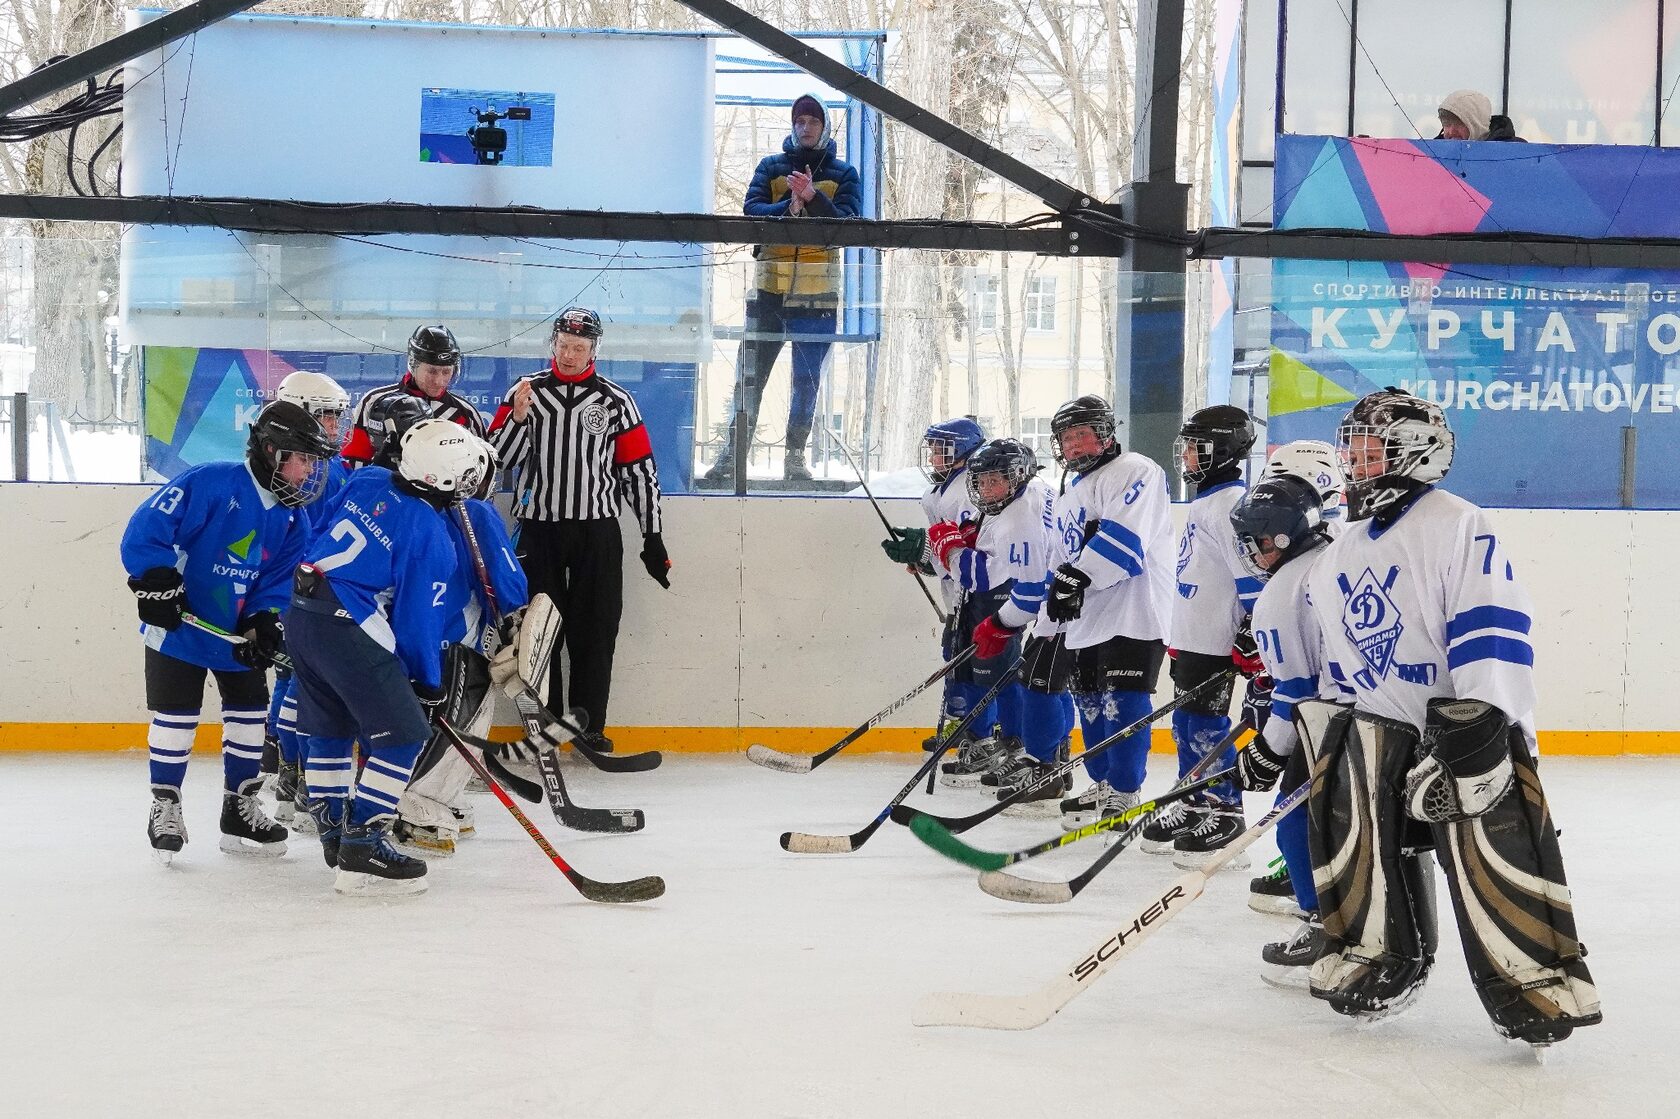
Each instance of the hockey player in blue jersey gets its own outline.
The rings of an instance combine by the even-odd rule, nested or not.
[[[1313,749],[1314,796],[1308,801],[1310,845],[1328,950],[1310,970],[1310,992],[1344,1014],[1369,1020],[1391,1014],[1412,1003],[1432,967],[1436,942],[1433,874],[1420,853],[1432,846],[1447,877],[1467,965],[1484,1008],[1499,1034],[1543,1047],[1602,1019],[1597,993],[1584,959],[1553,823],[1535,764],[1532,608],[1494,523],[1480,508],[1435,486],[1451,468],[1455,441],[1440,406],[1397,389],[1383,389],[1358,400],[1338,429],[1338,448],[1346,465],[1349,528],[1330,545],[1310,573],[1306,593],[1320,625],[1330,676],[1352,693],[1353,711],[1308,702],[1297,706],[1304,741]]]
[[[1296,703],[1338,693],[1325,672],[1319,623],[1306,599],[1306,583],[1331,538],[1323,518],[1323,502],[1313,482],[1285,475],[1261,480],[1232,510],[1228,517],[1245,560],[1265,582],[1253,609],[1253,631],[1264,669],[1274,682],[1269,713],[1252,741],[1237,755],[1238,783],[1247,791],[1265,791],[1279,785],[1280,798],[1308,779],[1308,762],[1293,721]],[[1295,810],[1277,822],[1277,840],[1287,871],[1291,902],[1303,919],[1290,939],[1264,946],[1262,979],[1276,986],[1307,989],[1307,971],[1323,952],[1325,942],[1312,875],[1306,812]]]
[[[971,499],[982,515],[975,546],[955,557],[966,587],[972,583],[975,592],[969,600],[979,618],[972,635],[978,661],[1008,665],[1018,651],[1032,654],[1022,667],[1036,661],[1059,627],[1045,622],[1046,633],[1026,631],[1039,621],[1046,593],[1050,511],[1054,492],[1038,475],[1040,468],[1034,450],[1018,439],[1006,438],[986,442],[969,460],[968,474]],[[1073,705],[1065,690],[1031,686],[1024,675],[1007,685],[997,701],[1002,732],[998,766],[982,777],[982,783],[996,786],[1001,800],[1038,780],[1047,769],[1064,760],[1073,723]],[[1024,806],[1040,801],[1056,806],[1069,789],[1066,781],[1046,783],[1018,803]]]
[[[1048,620],[1066,624],[1064,643],[1071,656],[1070,685],[1088,749],[1148,715],[1164,654],[1173,590],[1172,540],[1166,477],[1160,466],[1140,454],[1124,451],[1117,438],[1114,412],[1101,397],[1085,396],[1063,405],[1051,419],[1057,459],[1068,473],[1054,503],[1051,572],[1045,609]],[[1086,764],[1094,786],[1062,802],[1063,825],[1074,828],[1137,805],[1151,736],[1145,727]]]
[[[494,704],[488,655],[493,633],[499,633],[502,646],[512,641],[529,598],[528,583],[500,514],[489,501],[474,497],[466,499],[446,517],[458,560],[444,599],[446,613],[445,698],[443,712],[453,726],[479,738],[489,733]],[[472,816],[464,795],[473,772],[442,731],[435,731],[416,763],[413,776],[400,802],[392,836],[404,847],[426,857],[451,857],[459,839],[473,833]],[[501,627],[493,626],[489,601],[483,591],[471,548],[458,520],[463,513],[469,518],[502,619]],[[486,471],[482,493],[487,491],[494,472]],[[485,453],[493,459],[493,452],[486,442]]]
[[[298,794],[298,762],[295,723],[295,705],[290,668],[277,666],[265,733],[263,773],[275,775],[276,821],[289,825],[294,824]],[[349,394],[333,379],[316,371],[298,370],[287,375],[276,388],[274,398],[301,406],[320,423],[328,443],[336,449],[341,445],[341,420],[349,404]],[[312,537],[349,475],[342,459],[335,455],[327,461],[327,473],[321,497],[305,507],[304,517]]]
[[[148,739],[152,802],[147,835],[154,851],[165,864],[188,842],[180,791],[201,712],[206,671],[215,676],[222,707],[224,795],[221,819],[222,851],[273,856],[283,853],[288,832],[264,813],[258,802],[263,731],[268,699],[265,671],[282,638],[278,610],[286,602],[291,573],[308,541],[302,510],[319,497],[333,449],[317,421],[294,403],[276,402],[264,407],[251,427],[245,462],[193,466],[162,487],[132,515],[121,542],[121,559],[138,602],[144,640],[147,704],[152,716]],[[182,622],[185,613],[248,639],[238,645]]]
[[[371,466],[356,472],[342,494],[338,512],[297,569],[288,618],[298,693],[298,727],[305,753],[309,802],[328,865],[337,867],[336,890],[349,894],[413,894],[425,890],[425,864],[394,849],[387,832],[431,724],[427,709],[443,701],[443,648],[450,619],[446,598],[459,563],[443,510],[477,488],[491,463],[483,442],[451,421],[428,418],[402,435],[401,461],[395,473]],[[366,752],[361,775],[354,775],[351,746],[358,739]]]
[[[1238,555],[1228,516],[1245,492],[1243,468],[1255,439],[1253,422],[1244,410],[1227,404],[1198,409],[1183,423],[1175,447],[1184,479],[1195,488],[1177,551],[1175,590],[1170,629],[1171,676],[1177,694],[1203,689],[1173,713],[1171,722],[1181,777],[1229,734],[1234,668],[1253,652],[1246,622],[1262,583]],[[1175,863],[1187,869],[1205,864],[1244,830],[1241,796],[1235,785],[1224,781],[1189,801],[1175,802],[1144,829],[1140,844],[1145,852],[1174,853]],[[1243,853],[1223,864],[1232,870],[1246,867],[1250,859]],[[1227,769],[1236,759],[1229,753],[1217,765]]]

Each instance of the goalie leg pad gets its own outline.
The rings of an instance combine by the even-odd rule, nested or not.
[[[1516,779],[1513,791],[1478,818],[1434,825],[1440,862],[1444,866],[1469,970],[1484,1007],[1500,1034],[1541,1045],[1564,1039],[1574,1028],[1599,1023],[1602,1018],[1596,987],[1584,961],[1585,949],[1579,942],[1557,837],[1537,771],[1520,731],[1510,727],[1507,742]]]
[[[1409,822],[1403,812],[1402,781],[1414,758],[1419,736],[1406,724],[1357,712],[1326,718],[1297,709],[1310,721],[1318,721],[1317,734],[1303,726],[1303,740],[1313,754],[1313,788],[1309,805],[1309,841],[1320,910],[1329,950],[1311,969],[1310,990],[1340,1013],[1372,1020],[1399,1011],[1415,999],[1433,963],[1435,936],[1432,871],[1407,844]]]

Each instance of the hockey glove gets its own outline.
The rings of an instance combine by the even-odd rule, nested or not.
[[[669,571],[673,566],[669,558],[660,532],[644,533],[644,546],[640,554],[640,558],[649,575],[665,589],[670,589]]]
[[[941,520],[932,525],[926,534],[930,552],[939,565],[949,569],[953,552],[963,548],[974,548],[978,534],[978,522],[960,523]]]
[[[436,688],[417,682],[412,682],[411,688],[425,716],[428,726],[435,728],[440,720],[446,713],[445,708],[448,693],[441,687]]]
[[[977,625],[973,633],[976,660],[990,660],[1003,654],[1013,638],[1019,631],[1011,629],[1003,625],[996,614],[988,616]]]
[[[1427,755],[1407,773],[1405,788],[1406,812],[1415,819],[1432,823],[1454,823],[1476,818],[1491,809],[1509,792],[1515,778],[1509,743],[1509,723],[1504,711],[1479,700],[1436,699],[1429,701],[1422,747]]]
[[[1070,563],[1061,565],[1053,574],[1045,607],[1047,616],[1053,622],[1064,623],[1077,619],[1082,612],[1085,591],[1091,582],[1090,577]]]
[[[1243,715],[1257,732],[1263,731],[1270,716],[1273,698],[1274,682],[1270,674],[1260,673],[1248,681],[1242,704]]]
[[[523,606],[503,615],[496,624],[497,650],[506,649],[516,644],[520,630],[527,608]]]
[[[1273,751],[1262,735],[1258,735],[1236,754],[1236,782],[1244,791],[1266,791],[1274,788],[1285,767],[1285,759]]]
[[[175,568],[159,566],[148,570],[141,575],[127,580],[130,590],[136,595],[139,619],[143,624],[169,631],[177,629],[182,623],[186,602],[181,575]]]
[[[889,529],[890,537],[881,541],[881,548],[892,562],[907,565],[922,564],[927,542],[927,531],[919,528],[898,528],[894,527]]]
[[[232,655],[238,663],[249,669],[265,669],[272,665],[283,644],[283,627],[277,612],[268,609],[240,619],[235,628],[246,640],[232,647]]]
[[[1252,630],[1251,618],[1245,617],[1233,640],[1232,660],[1238,671],[1246,677],[1252,678],[1264,671]]]

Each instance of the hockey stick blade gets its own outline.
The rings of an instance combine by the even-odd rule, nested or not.
[[[787,754],[760,744],[751,744],[745,753],[749,761],[766,768],[787,773],[808,773],[816,766],[811,756],[799,756]]]
[[[566,717],[555,716],[541,701],[536,692],[527,686],[515,698],[517,706],[528,727],[538,721],[545,722],[563,732],[566,737],[557,741],[556,745],[568,740],[575,751],[596,768],[604,772],[645,772],[659,767],[663,761],[662,752],[655,750],[629,754],[605,754],[587,745],[584,739],[587,716],[581,707],[573,707]]]
[[[959,994],[938,995],[938,1021],[926,1023],[1009,1029],[1030,1029],[1046,1021],[1203,893],[1207,881],[1230,861],[1270,830],[1282,817],[1305,801],[1312,785],[1309,780],[1278,802],[1273,809],[1226,847],[1207,865],[1185,873],[1058,977],[1032,994],[1018,998]]]
[[[783,849],[792,853],[823,854],[850,853],[856,849],[852,836],[837,836],[817,835],[799,832],[784,832],[780,838],[780,844]]]
[[[978,880],[980,888],[988,894],[1003,900],[1036,904],[1059,904],[1071,901],[1075,894],[1068,882],[1045,882],[1021,878],[1001,870],[991,870],[981,873]]]
[[[613,904],[632,903],[654,900],[664,895],[667,886],[661,876],[653,875],[622,882],[599,882],[578,874],[572,880],[581,895],[590,901]]]
[[[539,785],[511,772],[499,757],[494,749],[484,749],[480,746],[486,767],[503,786],[521,798],[532,803],[540,803],[544,797]],[[473,741],[463,734],[462,738],[469,742]]]
[[[641,830],[645,825],[645,814],[639,809],[584,808],[571,802],[561,775],[556,751],[548,750],[539,754],[539,767],[550,808],[559,823],[574,830],[595,833],[629,833]]]

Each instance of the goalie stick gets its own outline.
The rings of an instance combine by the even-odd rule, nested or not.
[[[1048,882],[1021,878],[996,868],[988,868],[980,875],[978,884],[983,891],[1003,900],[1040,904],[1058,904],[1070,901],[1140,836],[1153,817],[1153,812],[1149,818],[1136,821],[1111,844],[1087,869],[1066,882]],[[1219,745],[1202,757],[1180,781],[1179,785],[1198,780],[1214,763],[1252,724],[1246,716]]]
[[[1280,801],[1269,813],[1220,852],[1210,863],[1181,876],[1056,978],[1036,991],[1019,997],[937,992],[924,997],[912,1011],[912,1023],[918,1026],[952,1025],[994,1029],[1025,1030],[1040,1026],[1203,893],[1206,883],[1223,865],[1260,838],[1284,816],[1306,800],[1312,785],[1308,780]]]
[[[528,728],[542,725],[546,722],[560,727],[571,735],[570,744],[576,752],[596,768],[604,772],[643,772],[658,768],[663,759],[661,751],[653,750],[630,754],[604,754],[590,747],[581,740],[588,717],[579,717],[580,708],[576,708],[567,716],[556,715],[549,710],[530,686],[521,680],[522,687],[513,697],[522,719]]]
[[[551,741],[550,747],[535,750],[537,766],[542,778],[542,790],[557,821],[568,828],[593,833],[625,833],[639,831],[645,826],[645,816],[641,809],[606,809],[581,807],[571,800],[559,770],[558,747],[565,739]],[[502,615],[475,530],[464,502],[457,502],[452,509],[462,530],[492,625],[501,623]],[[521,716],[526,726],[528,739],[541,737],[543,733],[540,716],[534,712],[529,715],[521,705]],[[577,729],[560,721],[559,725],[567,734],[575,734]]]
[[[656,875],[620,882],[603,882],[592,879],[573,868],[556,850],[515,804],[495,778],[469,749],[466,738],[447,721],[439,719],[438,725],[468,764],[525,831],[586,900],[604,903],[630,903],[656,899],[665,893],[665,881]]]
[[[894,533],[895,529],[864,478],[861,468],[844,441],[829,432],[829,439],[842,450],[859,479],[859,483],[891,537]],[[940,606],[921,572],[913,567],[907,566],[907,570],[913,575],[942,625],[948,621],[946,613]]]
[[[1002,673],[998,681],[977,701],[949,735],[874,819],[863,828],[847,836],[830,836],[796,832],[783,833],[779,841],[784,850],[796,853],[848,853],[856,850],[868,840],[926,775],[931,774],[939,762],[979,715],[1017,675],[1020,669],[1020,661],[1018,657],[1014,664]]]
[[[819,766],[850,745],[931,686],[940,681],[975,654],[972,643],[909,692],[853,730],[832,746],[815,755],[791,755],[760,744],[750,745],[746,753],[748,760],[764,767],[790,773],[807,773]]]
[[[1234,669],[1219,673],[1193,688],[1181,693],[1171,701],[1093,746],[1089,746],[1080,754],[1045,771],[1033,781],[982,810],[965,817],[950,818],[903,807],[895,809],[892,818],[897,824],[908,825],[919,815],[934,819],[952,833],[963,832],[991,818],[1027,798],[1046,785],[1072,773],[1082,763],[1151,725],[1157,720],[1186,704],[1204,690],[1229,679],[1235,673]]]

